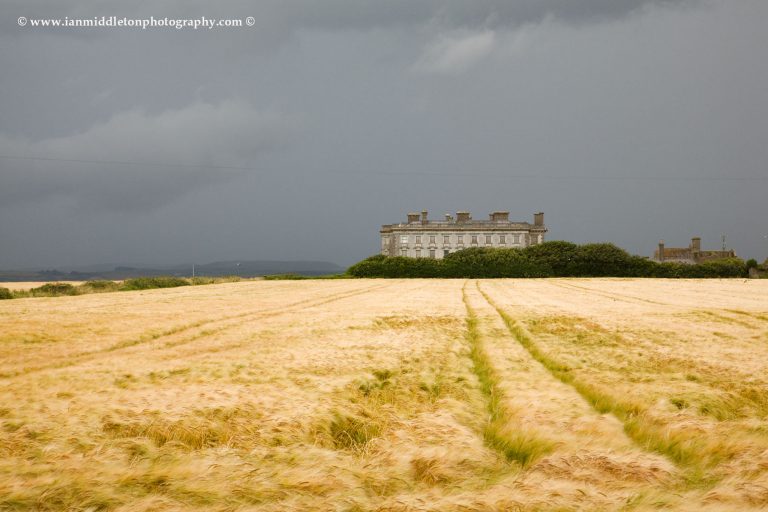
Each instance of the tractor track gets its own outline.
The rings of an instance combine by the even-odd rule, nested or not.
[[[618,397],[580,377],[541,349],[527,330],[495,302],[490,295],[481,288],[478,281],[477,288],[487,302],[501,317],[508,331],[534,360],[538,361],[552,376],[573,389],[599,414],[610,413],[624,425],[624,431],[637,447],[649,453],[655,453],[664,457],[671,461],[678,467],[685,470],[692,482],[700,479],[708,462],[700,457],[696,446],[681,446],[668,425],[659,425],[644,407],[626,400],[627,397]]]
[[[298,308],[321,306],[328,303],[371,292],[383,288],[393,286],[388,284],[369,286],[363,289],[350,292],[342,292],[319,298],[301,300],[276,308],[264,310],[256,310],[193,322],[179,326],[154,334],[145,333],[138,337],[118,342],[104,348],[66,356],[62,360],[43,365],[22,368],[16,372],[0,373],[0,379],[8,379],[24,376],[46,370],[66,368],[84,362],[95,360],[101,355],[108,355],[112,353],[147,344],[165,341],[164,347],[174,347],[192,342],[200,338],[220,333],[256,319],[274,317],[292,313]],[[201,327],[203,330],[187,338],[175,341],[166,341],[170,337],[188,332]]]
[[[560,281],[547,283],[555,286],[566,289],[578,290],[589,295],[594,295],[631,304],[652,304],[667,307],[674,307],[672,304],[646,299],[632,295],[614,292],[607,292],[599,291],[586,287]]]
[[[474,331],[473,351],[480,353],[472,358],[480,370],[476,371],[488,401],[489,425],[484,436],[487,444],[524,467],[539,468],[538,460],[545,467],[567,466],[572,461],[579,461],[598,478],[603,461],[626,472],[629,478],[663,485],[677,481],[677,469],[665,455],[652,450],[627,433],[623,423],[599,410],[577,387],[559,377],[539,355],[523,342],[509,325],[508,319],[479,285],[477,280],[473,286],[462,289],[467,310],[470,335]],[[502,440],[494,438],[500,431]],[[510,454],[509,445],[516,449]],[[504,442],[511,435],[510,443]]]

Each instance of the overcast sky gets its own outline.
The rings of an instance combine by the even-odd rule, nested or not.
[[[768,248],[768,5],[765,0],[654,1],[628,0],[274,0],[255,2],[141,2],[5,0],[0,21],[0,268],[49,267],[97,263],[169,263],[248,259],[321,259],[346,265],[378,251],[380,224],[403,221],[408,211],[429,210],[431,218],[464,209],[483,219],[492,210],[509,210],[514,220],[531,221],[533,212],[544,211],[550,239],[613,242],[636,254],[650,255],[660,238],[670,246],[686,246],[692,236],[701,236],[704,248],[719,248],[722,233],[740,256],[766,259]],[[204,29],[44,29],[18,25],[17,18],[110,17],[255,18],[254,27]]]

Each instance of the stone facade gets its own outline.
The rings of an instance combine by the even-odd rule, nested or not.
[[[654,253],[653,260],[657,262],[676,262],[680,263],[693,264],[720,259],[737,257],[734,250],[706,251],[701,251],[701,239],[698,237],[693,237],[689,247],[680,248],[676,247],[666,247],[663,240],[660,241],[657,248]]]
[[[461,211],[456,213],[455,217],[446,213],[444,220],[429,220],[427,210],[420,213],[408,213],[406,223],[383,225],[380,231],[381,239],[381,254],[391,256],[423,257],[441,259],[449,253],[472,247],[493,247],[520,248],[542,243],[547,229],[544,224],[543,213],[534,214],[534,223],[509,221],[509,212],[499,211],[491,213],[488,220],[474,220],[469,212]]]

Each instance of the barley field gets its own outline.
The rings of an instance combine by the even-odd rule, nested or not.
[[[255,281],[157,290],[0,301],[0,510],[96,510],[147,511],[196,510],[438,511],[609,510],[764,510],[768,499],[768,281],[720,280],[533,279],[529,280],[371,280]]]

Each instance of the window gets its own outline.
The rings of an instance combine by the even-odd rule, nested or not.
[[[408,236],[406,235],[402,235],[400,238],[400,243],[403,244],[407,244],[408,242]]]
[[[417,257],[417,258],[421,257],[421,249],[416,249],[415,252],[415,257]]]
[[[486,245],[490,245],[492,242],[492,236],[490,235],[486,235],[485,237],[485,241]]]
[[[506,236],[504,235],[499,235],[499,243],[502,245],[506,244]]]
[[[436,242],[436,236],[434,235],[430,235],[429,239],[429,243],[431,244],[435,244]]]
[[[473,244],[477,244],[478,242],[478,235],[474,234],[472,235],[471,236],[471,243]]]
[[[444,235],[443,238],[443,243],[445,244],[449,244],[450,242],[450,235]]]
[[[403,247],[402,249],[401,247],[401,254],[403,257],[407,256],[407,248]]]
[[[519,244],[520,242],[520,236],[519,234],[515,234],[513,235],[512,236],[513,240],[512,240],[514,244]]]
[[[450,250],[447,250],[447,249],[443,251],[443,257],[445,257],[449,255],[450,254]]]
[[[433,259],[434,259],[436,255],[436,251],[434,249],[430,249],[429,252],[429,257]]]
[[[416,235],[415,239],[415,243],[418,244],[422,243],[421,242],[421,237],[420,235]]]

